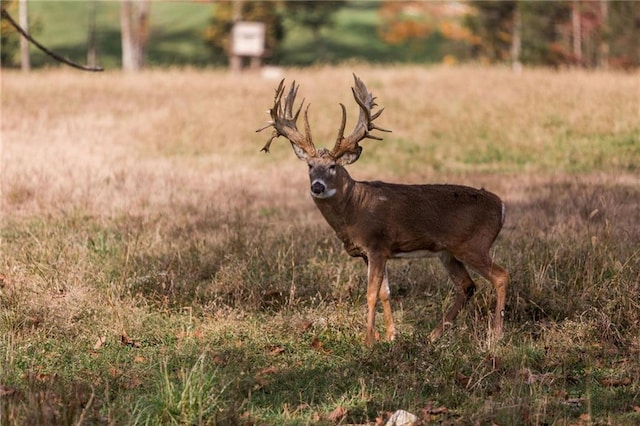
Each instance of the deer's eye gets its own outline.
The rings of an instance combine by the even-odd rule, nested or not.
[[[336,165],[333,164],[329,166],[329,169],[330,173],[334,174],[336,170]]]

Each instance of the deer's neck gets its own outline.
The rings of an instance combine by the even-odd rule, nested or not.
[[[341,184],[337,188],[336,194],[330,198],[322,199],[314,199],[316,205],[325,219],[345,245],[345,249],[353,256],[361,256],[362,254],[354,244],[349,234],[349,229],[353,227],[358,217],[357,213],[363,197],[362,190],[359,184],[348,175],[345,170],[345,178],[341,180]]]

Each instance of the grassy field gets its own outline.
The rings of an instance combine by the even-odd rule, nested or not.
[[[389,264],[398,340],[365,347],[365,266],[348,256],[309,198],[305,164],[297,160],[285,140],[276,140],[269,156],[259,152],[268,135],[253,132],[265,122],[277,83],[249,74],[236,76],[220,71],[151,71],[140,74],[84,74],[76,71],[2,72],[2,200],[0,284],[0,424],[381,424],[396,409],[414,412],[424,424],[629,425],[640,423],[640,132],[638,75],[601,72],[526,70],[519,76],[501,68],[377,67],[363,66],[285,70],[288,81],[298,80],[302,96],[311,102],[311,124],[316,145],[331,144],[340,121],[339,101],[347,105],[351,122],[357,112],[349,89],[356,71],[386,109],[378,124],[394,131],[382,141],[365,141],[363,157],[349,168],[353,177],[409,183],[448,182],[487,188],[499,194],[507,204],[507,221],[492,254],[511,274],[503,342],[489,348],[485,335],[495,299],[491,285],[479,279],[478,293],[438,342],[428,343],[428,335],[454,297],[454,289],[437,261],[397,261]]]

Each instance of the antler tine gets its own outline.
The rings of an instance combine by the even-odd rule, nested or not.
[[[277,87],[274,99],[274,105],[269,111],[272,120],[268,121],[266,125],[255,131],[259,132],[271,127],[275,128],[267,142],[261,150],[268,153],[271,144],[274,139],[280,136],[284,136],[293,144],[312,156],[316,155],[316,150],[311,138],[311,131],[308,119],[308,103],[305,109],[305,134],[303,135],[297,128],[297,120],[304,105],[304,98],[294,114],[293,110],[299,86],[294,81],[284,99],[284,105],[281,101],[285,91],[284,78]]]
[[[368,90],[363,82],[354,74],[355,85],[352,89],[353,96],[360,109],[358,120],[352,133],[345,138],[344,133],[346,122],[346,109],[343,104],[340,104],[342,111],[342,119],[337,138],[336,143],[331,153],[333,157],[338,158],[347,153],[352,153],[359,154],[362,148],[357,144],[365,138],[379,140],[383,138],[370,134],[370,131],[375,130],[386,132],[391,130],[383,129],[372,122],[379,117],[384,110],[383,108],[372,115],[371,111],[376,105],[375,98]]]

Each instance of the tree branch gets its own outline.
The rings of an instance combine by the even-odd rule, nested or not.
[[[16,23],[6,10],[3,8],[1,11],[1,16],[5,19],[24,37],[49,56],[60,62],[64,63],[70,66],[81,70],[86,71],[96,72],[103,71],[103,67],[90,67],[81,65],[71,61],[51,51],[42,45],[34,39]]]

